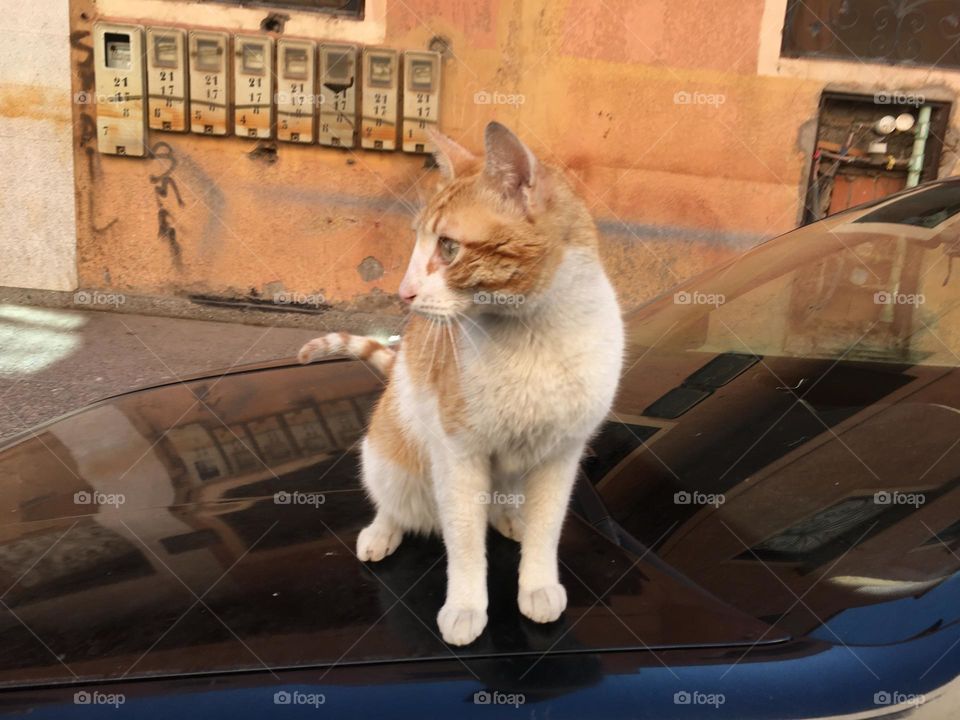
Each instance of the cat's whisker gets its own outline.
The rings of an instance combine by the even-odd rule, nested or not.
[[[429,322],[427,333],[421,344],[419,353],[417,358],[418,362],[422,359],[424,352],[434,330],[434,324],[432,318],[426,318]]]
[[[478,322],[461,311],[456,314],[461,318],[469,322],[481,332],[487,339],[491,339],[485,328]]]
[[[430,361],[428,368],[428,373],[432,372],[436,359],[437,343],[440,335],[439,328],[435,319],[431,317],[430,320],[430,329],[428,337],[432,336],[432,343]]]
[[[480,355],[480,351],[473,339],[470,335],[467,330],[460,321],[457,315],[453,315],[453,319],[459,327],[462,334],[468,341],[471,345],[478,356]]]
[[[446,325],[447,332],[449,337],[454,361],[458,373],[459,375],[461,367],[460,365],[455,334],[457,334],[451,322],[447,322]]]

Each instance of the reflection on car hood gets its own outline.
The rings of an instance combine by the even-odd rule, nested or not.
[[[10,685],[449,657],[451,652],[438,637],[434,621],[445,591],[445,558],[440,540],[409,538],[391,559],[365,566],[352,553],[357,532],[373,515],[359,484],[355,446],[382,384],[363,364],[337,361],[302,367],[272,367],[130,393],[90,407],[41,428],[0,451],[0,475],[6,512],[0,513],[0,569],[4,590],[0,612],[0,683]],[[683,582],[655,564],[627,553],[577,519],[565,531],[560,555],[570,606],[560,623],[540,627],[520,617],[516,608],[518,546],[498,536],[491,536],[490,627],[475,645],[456,652],[461,658],[503,654],[529,655],[532,663],[545,652],[581,652],[608,649],[743,645],[781,641],[786,637]]]
[[[591,479],[614,519],[636,539],[657,545],[657,555],[726,602],[795,635],[857,644],[890,644],[960,620],[960,591],[953,579],[960,566],[960,274],[950,268],[960,253],[960,183],[953,181],[916,189],[791,232],[691,281],[626,319],[631,348],[614,415],[593,446],[597,456],[586,463]],[[914,614],[909,624],[897,620],[905,607]]]

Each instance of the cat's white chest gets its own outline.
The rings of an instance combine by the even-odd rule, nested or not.
[[[538,333],[536,329],[524,328],[513,337],[489,337],[466,348],[464,388],[471,430],[490,452],[506,458],[513,454],[518,465],[536,461],[571,439],[582,439],[589,435],[606,414],[618,381],[622,352],[622,328],[617,307],[614,303],[588,326],[572,324],[554,332]]]

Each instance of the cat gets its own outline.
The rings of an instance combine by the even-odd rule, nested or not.
[[[486,524],[521,544],[518,603],[521,614],[540,624],[557,620],[566,608],[566,592],[559,580],[557,551],[561,530],[584,447],[609,412],[618,384],[624,353],[623,325],[617,298],[599,257],[597,231],[588,209],[558,169],[540,162],[514,133],[495,121],[485,128],[484,160],[440,133],[434,137],[442,184],[415,220],[416,242],[398,293],[412,312],[396,351],[373,339],[334,332],[306,343],[297,355],[304,364],[327,355],[347,353],[368,362],[389,377],[362,443],[362,481],[377,511],[373,520],[358,536],[356,550],[359,560],[376,562],[396,551],[406,533],[441,533],[447,552],[447,595],[436,619],[443,639],[451,645],[469,645],[487,624]]]

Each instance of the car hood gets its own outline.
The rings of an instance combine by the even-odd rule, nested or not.
[[[453,652],[437,636],[435,621],[445,590],[445,556],[439,539],[407,538],[398,553],[376,565],[358,562],[353,549],[357,532],[373,515],[358,481],[356,446],[383,382],[358,362],[334,361],[308,366],[264,367],[129,393],[88,407],[33,431],[0,451],[4,512],[0,513],[0,640],[6,650],[0,660],[0,685],[23,685],[425,659],[450,658]],[[478,642],[455,653],[460,658],[505,655],[529,656],[532,662],[545,653],[748,645],[781,641],[787,636],[717,600],[655,563],[615,545],[577,517],[565,529],[560,555],[570,609],[558,623],[540,627],[521,618],[516,608],[518,546],[492,533],[490,543],[490,627]]]
[[[597,439],[586,470],[612,518],[631,536],[655,548],[659,557],[723,600],[792,634],[854,645],[880,645],[904,641],[960,621],[960,592],[955,578],[960,565],[960,276],[953,265],[960,252],[960,184],[951,182],[913,190],[787,234],[693,280],[628,317],[629,357],[612,419]]]

